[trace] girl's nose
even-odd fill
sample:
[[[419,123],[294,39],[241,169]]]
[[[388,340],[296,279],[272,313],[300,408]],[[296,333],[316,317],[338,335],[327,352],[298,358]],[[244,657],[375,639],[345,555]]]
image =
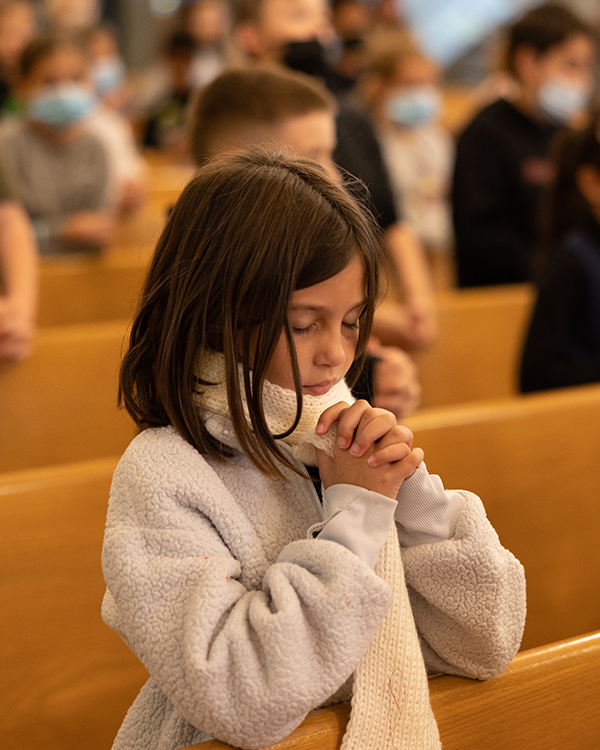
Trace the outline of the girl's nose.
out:
[[[338,367],[344,363],[346,356],[344,341],[342,335],[335,335],[331,334],[324,334],[320,339],[315,355],[315,364],[321,366]]]

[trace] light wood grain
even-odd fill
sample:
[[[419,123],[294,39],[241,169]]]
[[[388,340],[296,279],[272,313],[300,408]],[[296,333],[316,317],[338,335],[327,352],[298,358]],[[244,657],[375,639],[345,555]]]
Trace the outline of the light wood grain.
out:
[[[0,475],[0,671],[0,693],[3,710],[0,715],[0,746],[4,750],[23,750],[32,746],[46,750],[108,750],[126,712],[147,677],[145,670],[116,634],[101,621],[100,610],[104,587],[100,564],[101,550],[110,481],[117,459],[113,457],[65,466]]]
[[[147,268],[149,252],[141,248],[131,248],[128,252],[115,248],[105,256],[90,258],[75,258],[67,257],[43,262],[40,271],[40,295],[38,321],[39,326],[63,325],[116,320],[132,320]]]
[[[20,363],[0,368],[0,472],[10,471],[118,454],[122,452],[135,434],[134,426],[117,407],[117,379],[127,322],[118,322],[53,327],[39,330],[33,356]]]
[[[422,408],[512,395],[517,392],[517,374],[523,337],[528,321],[534,297],[533,289],[527,284],[514,286],[467,290],[457,290],[440,293],[436,296],[439,321],[439,337],[430,349],[414,355],[422,388]]]

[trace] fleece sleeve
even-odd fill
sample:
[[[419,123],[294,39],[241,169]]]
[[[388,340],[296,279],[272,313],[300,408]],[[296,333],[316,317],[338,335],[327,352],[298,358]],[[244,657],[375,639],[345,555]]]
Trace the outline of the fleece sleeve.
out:
[[[103,567],[107,588],[103,609],[104,618],[138,656],[171,703],[189,723],[213,737],[243,749],[269,746],[291,732],[310,710],[325,702],[352,674],[389,606],[390,589],[358,556],[338,542],[305,538],[287,543],[254,584],[239,560],[239,550],[256,550],[254,557],[261,558],[260,546],[239,517],[239,507],[215,473],[204,469],[196,482],[186,482],[191,467],[204,460],[194,451],[182,465],[168,455],[146,456],[144,463],[126,454],[114,477],[103,551]]]
[[[452,538],[402,548],[405,573],[415,621],[420,636],[425,662],[430,673],[441,672],[483,679],[491,678],[503,671],[518,651],[525,623],[525,581],[523,567],[511,553],[502,547],[495,531],[487,519],[481,500],[470,492],[456,491],[464,499]]]

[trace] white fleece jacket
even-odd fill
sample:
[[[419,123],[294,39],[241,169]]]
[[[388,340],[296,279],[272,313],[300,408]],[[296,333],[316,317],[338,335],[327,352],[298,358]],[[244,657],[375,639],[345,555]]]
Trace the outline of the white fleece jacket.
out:
[[[218,463],[198,453],[171,427],[147,430],[134,439],[118,464],[112,484],[103,554],[103,567],[107,588],[102,612],[105,620],[141,659],[151,676],[126,716],[113,750],[171,750],[214,737],[241,748],[261,748],[289,734],[314,707],[350,697],[350,678],[389,606],[390,587],[371,570],[392,518],[396,514],[407,583],[427,669],[485,679],[502,672],[518,650],[526,616],[523,566],[500,544],[479,499],[469,492],[446,492],[437,477],[429,477],[423,465],[401,488],[397,502],[346,484],[327,489],[322,506],[310,481],[287,471],[288,482],[262,476],[240,452],[228,463]]]

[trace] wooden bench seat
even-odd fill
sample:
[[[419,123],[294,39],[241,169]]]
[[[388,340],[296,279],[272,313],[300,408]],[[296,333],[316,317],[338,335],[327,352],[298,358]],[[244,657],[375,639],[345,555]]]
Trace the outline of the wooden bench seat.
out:
[[[136,432],[124,412],[117,409],[117,379],[123,345],[128,323],[124,320],[106,323],[51,327],[38,331],[34,354],[25,361],[0,368],[0,472],[13,471],[47,465],[64,463],[121,453]]]
[[[597,677],[600,666],[600,631],[590,634],[519,653],[505,672],[494,680],[484,682],[449,676],[434,677],[429,681],[432,704],[438,725],[444,750],[589,750],[597,747],[600,734],[600,682]],[[342,704],[313,711],[299,727],[286,738],[272,746],[271,750],[339,750],[349,714],[349,704]],[[185,750],[225,750],[231,746],[212,739]]]
[[[405,422],[415,434],[415,444],[423,448],[428,469],[442,477],[446,487],[472,490],[482,498],[488,514],[502,541],[524,564],[528,585],[528,615],[523,646],[529,648],[600,628],[600,597],[597,590],[600,577],[600,548],[598,532],[600,528],[600,384],[463,406],[447,407],[414,415]]]
[[[4,750],[20,750],[31,747],[58,750],[108,750],[127,711],[147,676],[140,662],[101,619],[100,609],[105,587],[101,570],[101,551],[110,482],[117,460],[116,456],[63,466],[0,475],[0,658],[2,709],[0,716],[0,747]]]

